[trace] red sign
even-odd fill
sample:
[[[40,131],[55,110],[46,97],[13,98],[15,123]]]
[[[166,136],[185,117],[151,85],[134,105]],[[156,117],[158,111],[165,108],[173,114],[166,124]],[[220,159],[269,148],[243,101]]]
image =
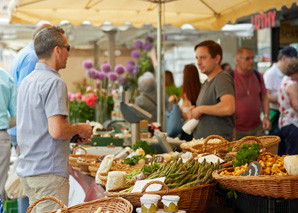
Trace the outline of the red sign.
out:
[[[266,28],[275,27],[275,23],[276,11],[269,11],[269,12],[257,15],[252,16],[251,19],[251,24],[255,25],[254,26],[254,30],[260,30],[258,29]]]

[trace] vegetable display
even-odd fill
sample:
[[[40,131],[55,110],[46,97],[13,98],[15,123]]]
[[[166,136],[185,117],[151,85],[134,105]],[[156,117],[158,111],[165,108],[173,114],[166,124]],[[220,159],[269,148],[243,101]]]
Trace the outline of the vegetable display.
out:
[[[241,147],[239,149],[236,155],[236,161],[232,161],[234,167],[240,166],[242,165],[249,164],[254,161],[256,161],[260,153],[260,144],[256,143],[250,145],[246,144],[245,144]]]
[[[133,166],[137,164],[140,159],[145,159],[145,157],[141,155],[134,155],[134,156],[127,158],[126,157],[122,163],[123,164],[127,164]]]
[[[153,173],[145,179],[152,179],[162,177],[166,177],[165,182],[169,188],[169,189],[189,187],[198,185],[211,183],[214,180],[211,173],[215,170],[220,169],[220,164],[219,162],[215,164],[211,163],[207,163],[205,159],[201,163],[196,159],[191,158],[183,165],[182,159],[177,160],[173,160],[167,164],[163,164],[158,170]],[[124,192],[130,192],[133,187],[129,187],[131,188],[121,191]]]
[[[145,154],[156,154],[155,152],[157,151],[153,151],[149,145],[148,145],[146,141],[135,141],[137,142],[133,145],[133,149],[134,151],[138,149],[138,148],[142,148],[145,152]]]

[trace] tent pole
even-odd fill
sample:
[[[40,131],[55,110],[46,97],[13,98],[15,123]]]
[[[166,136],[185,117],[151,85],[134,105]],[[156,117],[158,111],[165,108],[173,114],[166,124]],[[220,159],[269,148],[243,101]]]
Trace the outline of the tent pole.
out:
[[[162,116],[162,102],[163,98],[162,91],[162,81],[161,62],[161,3],[159,0],[158,5],[158,17],[157,24],[158,22],[157,29],[157,122],[159,122],[163,127]],[[164,129],[163,130],[164,132]]]

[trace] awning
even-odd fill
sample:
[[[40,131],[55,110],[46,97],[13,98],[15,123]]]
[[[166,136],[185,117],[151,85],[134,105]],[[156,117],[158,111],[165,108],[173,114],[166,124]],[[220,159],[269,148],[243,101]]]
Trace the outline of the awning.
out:
[[[163,4],[165,19],[165,24],[169,24],[173,26],[180,27],[186,23],[193,25],[196,29],[209,30],[218,30],[229,22],[234,23],[237,18],[257,12],[261,13],[270,9],[274,8],[278,10],[284,5],[290,7],[294,1],[292,0],[11,0],[9,7],[11,18],[10,23],[32,24],[36,24],[41,20],[46,20],[57,25],[63,20],[67,20],[73,25],[79,25],[84,21],[88,20],[95,26],[99,26],[108,21],[116,26],[120,26],[126,22],[130,22],[134,26],[139,27],[147,23],[157,26],[158,8],[157,2],[166,2]]]

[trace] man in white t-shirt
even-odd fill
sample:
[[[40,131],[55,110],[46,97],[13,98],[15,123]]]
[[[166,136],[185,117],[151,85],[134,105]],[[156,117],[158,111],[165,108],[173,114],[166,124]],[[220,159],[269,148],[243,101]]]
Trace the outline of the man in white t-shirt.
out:
[[[264,76],[265,85],[267,90],[267,96],[270,102],[270,120],[272,124],[272,127],[269,133],[271,135],[276,135],[280,136],[280,131],[278,127],[279,112],[278,107],[277,98],[278,94],[278,90],[280,86],[281,81],[284,75],[286,65],[287,65],[290,58],[297,57],[297,52],[295,48],[289,46],[285,46],[284,48],[279,51],[278,58],[278,62],[273,64],[265,73]],[[284,152],[282,146],[283,148],[283,141],[281,141],[279,147],[279,149],[278,154],[282,155]]]

